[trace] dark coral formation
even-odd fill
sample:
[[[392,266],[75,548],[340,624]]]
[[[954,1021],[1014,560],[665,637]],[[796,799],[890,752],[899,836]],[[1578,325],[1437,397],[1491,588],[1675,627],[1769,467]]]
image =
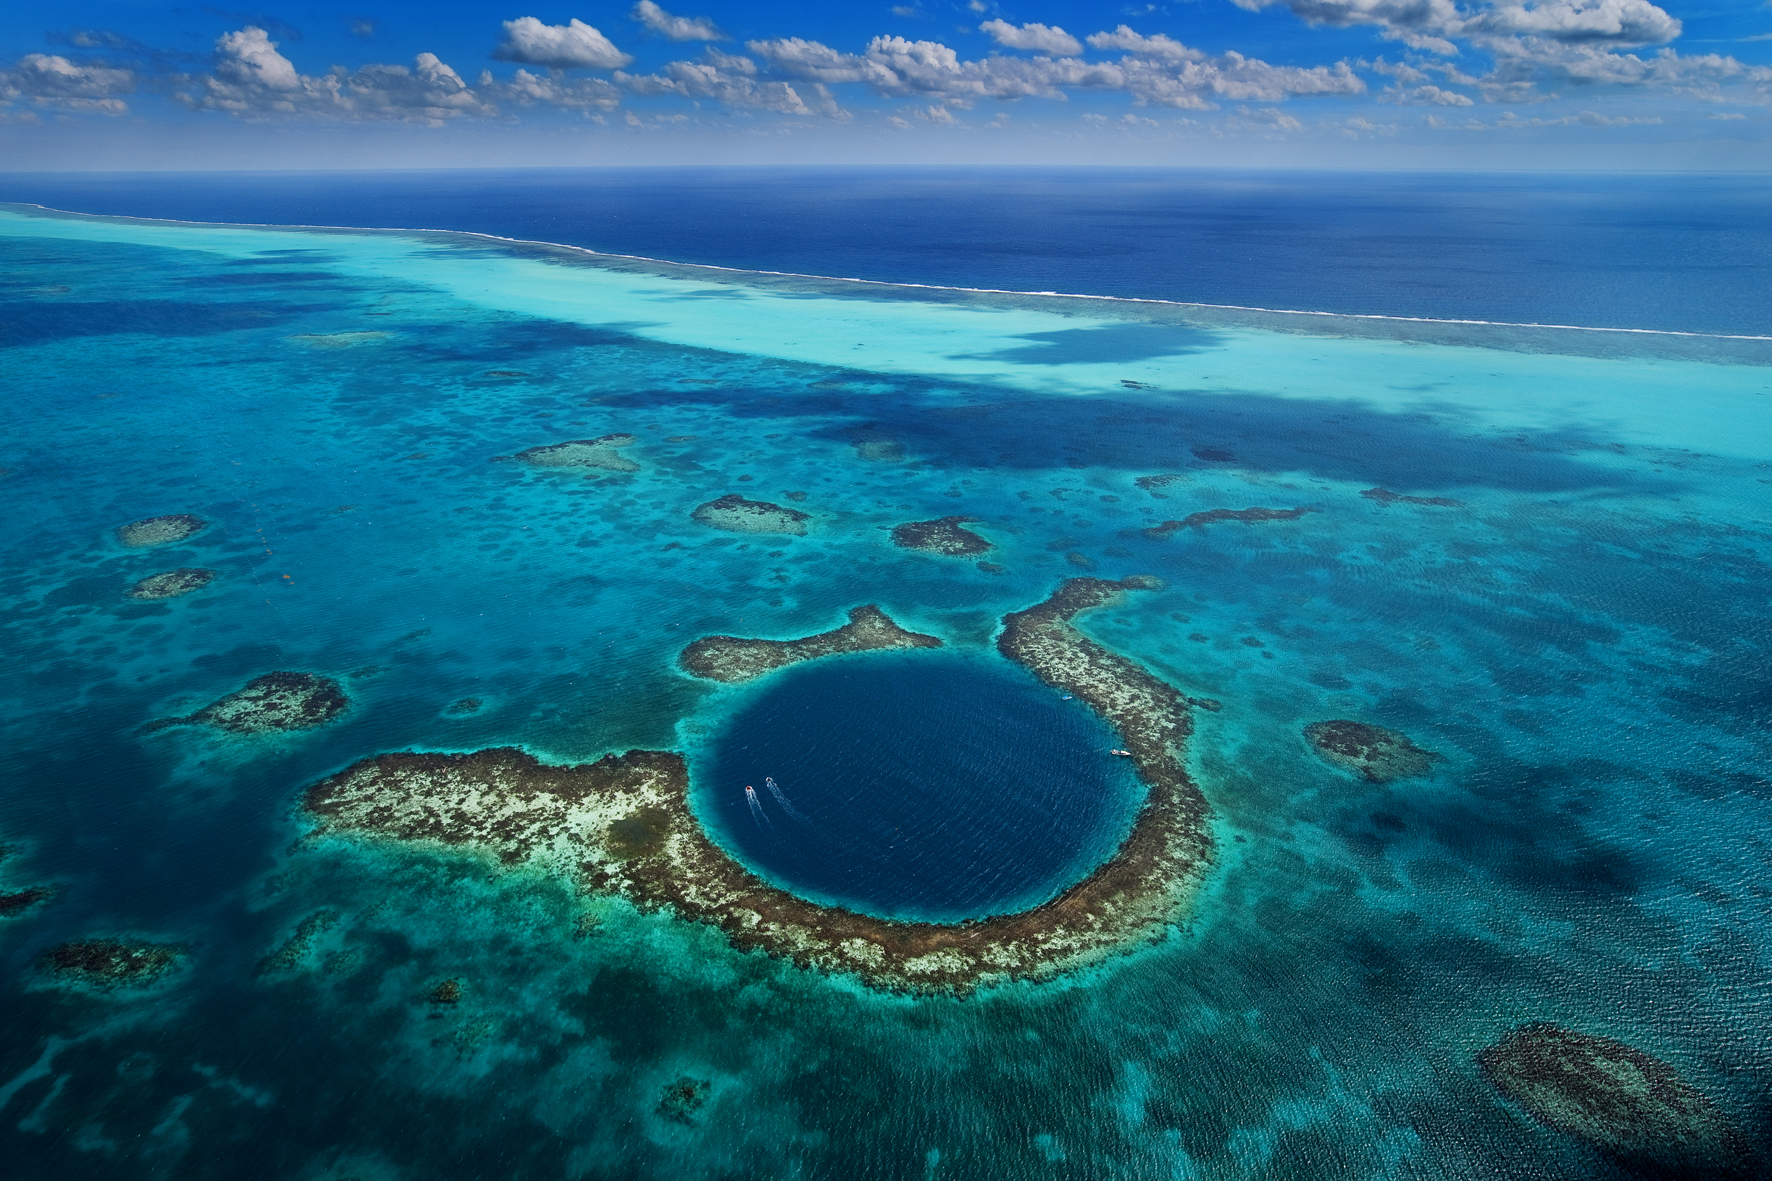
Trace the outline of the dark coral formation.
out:
[[[1361,496],[1383,504],[1401,503],[1428,506],[1461,507],[1464,503],[1456,499],[1445,497],[1422,497],[1399,494],[1381,487],[1362,490]]]
[[[0,917],[13,917],[18,916],[37,904],[53,896],[53,890],[47,887],[37,886],[14,892],[0,894]]]
[[[1000,649],[1048,683],[1073,693],[1117,727],[1150,793],[1125,843],[1104,865],[1056,898],[1032,910],[955,925],[892,921],[816,905],[759,880],[709,839],[689,808],[687,767],[674,752],[633,751],[585,765],[549,767],[520,749],[490,749],[467,755],[399,753],[369,758],[307,789],[304,806],[322,826],[315,835],[352,833],[472,849],[509,868],[533,863],[574,878],[587,888],[619,894],[645,909],[669,908],[683,919],[714,924],[740,949],[756,949],[820,970],[855,973],[879,988],[960,992],[1008,979],[1046,977],[1099,959],[1162,930],[1182,913],[1209,863],[1208,807],[1183,767],[1190,720],[1183,695],[1135,664],[1086,639],[1069,624],[1075,614],[1104,605],[1121,592],[1151,586],[1150,580],[1072,579],[1044,604],[1007,616]]]
[[[42,969],[63,978],[102,988],[140,987],[153,983],[171,969],[185,955],[185,950],[177,945],[130,942],[113,939],[97,939],[64,943],[49,950],[41,959]]]
[[[1191,453],[1200,460],[1211,462],[1233,462],[1236,454],[1226,449],[1207,446],[1197,446],[1191,449]]]
[[[693,1115],[706,1101],[711,1085],[709,1081],[682,1076],[667,1085],[657,1109],[659,1115],[672,1121],[687,1124],[693,1123]]]
[[[179,725],[206,725],[233,733],[259,733],[317,728],[332,721],[348,707],[349,702],[338,683],[330,678],[297,672],[273,672],[251,680],[245,687],[214,702],[193,714],[155,721],[145,728],[151,731]]]
[[[911,522],[896,526],[891,533],[893,543],[903,548],[922,550],[947,556],[967,556],[985,552],[993,548],[992,543],[961,526],[978,519],[970,516],[956,515],[929,521]]]
[[[934,648],[943,646],[939,638],[902,629],[877,606],[869,605],[851,609],[848,623],[830,631],[790,640],[751,639],[719,635],[701,638],[690,644],[679,657],[680,666],[694,675],[723,682],[740,682],[787,665],[836,654],[894,648]]]
[[[809,514],[768,502],[749,500],[737,494],[727,494],[717,499],[700,505],[691,514],[693,519],[702,524],[734,532],[802,535],[807,532],[805,522],[811,519]]]
[[[1579,1138],[1628,1165],[1708,1177],[1742,1175],[1751,1164],[1741,1135],[1705,1096],[1686,1082],[1671,1065],[1621,1042],[1569,1030],[1545,1021],[1522,1026],[1477,1055],[1480,1069],[1501,1094],[1547,1126]]]
[[[179,597],[207,586],[217,575],[216,571],[203,568],[181,568],[149,576],[136,582],[129,593],[132,598],[150,600]]]
[[[431,1003],[441,1005],[456,1005],[462,1000],[463,990],[460,980],[456,978],[450,978],[442,981],[427,993],[427,998]]]
[[[119,542],[128,548],[149,548],[180,542],[204,530],[210,524],[201,518],[188,514],[174,514],[138,520],[120,527],[116,532]]]
[[[335,910],[323,909],[303,920],[285,943],[261,961],[255,968],[254,975],[259,976],[293,970],[305,959],[315,939],[337,924],[340,916]]]
[[[478,698],[466,697],[453,702],[445,711],[450,716],[462,716],[469,715],[479,712],[483,706],[482,700]]]
[[[1260,507],[1239,510],[1217,509],[1195,512],[1183,519],[1166,521],[1159,525],[1143,530],[1145,536],[1153,538],[1167,537],[1185,528],[1199,528],[1212,523],[1223,521],[1238,521],[1249,523],[1296,519],[1316,510],[1306,507],[1297,507],[1283,510]]]
[[[1308,724],[1304,730],[1305,736],[1319,754],[1331,763],[1357,772],[1369,781],[1381,783],[1396,779],[1427,776],[1441,755],[1416,747],[1406,735],[1380,727],[1350,720],[1332,720]]]
[[[591,439],[575,440],[530,448],[507,458],[546,468],[591,468],[621,472],[640,471],[640,465],[620,454],[616,449],[629,446],[637,441],[635,436],[623,432]]]
[[[1182,474],[1166,473],[1136,478],[1134,482],[1137,487],[1147,490],[1153,490],[1179,482],[1191,482],[1192,477]]]

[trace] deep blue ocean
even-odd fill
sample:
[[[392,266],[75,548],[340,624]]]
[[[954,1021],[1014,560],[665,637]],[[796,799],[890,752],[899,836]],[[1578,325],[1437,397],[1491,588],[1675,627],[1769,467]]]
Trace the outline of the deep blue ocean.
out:
[[[1765,1158],[1772,1155],[1772,340],[1772,259],[1772,182],[1757,177],[1458,177],[1109,171],[682,171],[0,177],[0,458],[0,896],[42,886],[49,896],[0,920],[0,1156],[7,1178],[785,1178],[1591,1179],[1664,1176],[1533,1118],[1490,1085],[1475,1056],[1515,1027],[1540,1020],[1627,1043],[1670,1064]],[[710,835],[755,872],[810,899],[881,915],[955,921],[1039,904],[1111,856],[1143,798],[1106,722],[997,654],[999,623],[1079,575],[1162,580],[1078,620],[1085,635],[1198,699],[1187,761],[1212,811],[1215,859],[1200,895],[1158,939],[1074,974],[956,997],[897,995],[733,948],[716,930],[441,848],[310,836],[302,789],[371,754],[516,746],[558,763],[643,747],[685,754],[693,809]],[[790,638],[828,631],[869,603],[943,648],[826,657],[731,686],[688,676],[677,658],[699,636]],[[257,737],[146,723],[192,711],[273,670],[334,677],[351,705],[325,728]],[[1302,729],[1326,718],[1388,726],[1439,756],[1426,777],[1373,783],[1316,757]],[[91,989],[43,968],[47,949],[83,938],[179,944],[184,958],[150,988]],[[732,492],[805,511],[804,535],[721,532],[691,511]],[[635,471],[536,468],[508,459],[528,448],[622,432]],[[958,514],[994,548],[964,559],[896,547],[894,527]],[[201,517],[202,532],[156,549],[122,546],[118,527],[165,513]],[[137,579],[184,567],[215,571],[208,586],[171,600],[131,599]],[[1152,531],[1166,521],[1255,506],[1303,513]],[[702,1101],[687,1113],[668,1101],[686,1078]]]

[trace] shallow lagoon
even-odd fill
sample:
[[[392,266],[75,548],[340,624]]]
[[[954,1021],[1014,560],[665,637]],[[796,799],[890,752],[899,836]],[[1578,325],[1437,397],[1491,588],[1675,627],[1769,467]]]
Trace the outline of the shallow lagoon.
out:
[[[28,1176],[744,1175],[1629,1176],[1496,1097],[1474,1055],[1521,1022],[1551,1019],[1664,1057],[1763,1143],[1766,759],[1771,370],[1759,344],[1491,330],[1225,321],[1208,313],[824,287],[682,268],[621,266],[449,236],[311,234],[11,214],[0,218],[9,287],[0,365],[15,402],[6,480],[5,888],[50,884],[55,897],[0,927],[12,1034],[0,1048],[0,1139]],[[698,635],[805,636],[864,602],[983,661],[1000,618],[1084,572],[1166,582],[1081,621],[1088,634],[1224,710],[1196,717],[1194,773],[1216,812],[1219,864],[1184,929],[1087,974],[960,999],[890,997],[726,948],[719,935],[458,857],[297,841],[301,787],[369,753],[516,744],[562,762],[635,746],[700,750],[752,696],[685,677],[675,658]],[[272,738],[139,729],[283,668],[339,677],[352,707],[325,729]],[[47,946],[97,935],[185,943],[185,967],[149,991],[94,994],[54,986],[35,966]],[[1393,726],[1444,757],[1430,780],[1370,785],[1313,758],[1301,727],[1340,716]],[[693,507],[732,491],[811,512],[806,536],[725,535],[693,523]],[[892,526],[961,512],[975,518],[997,569],[893,547]],[[531,469],[498,456],[629,431],[634,474]],[[130,520],[188,511],[215,525],[174,547],[131,551],[112,532]],[[206,588],[165,602],[130,600],[129,587],[159,570],[216,569]],[[1199,511],[1310,507],[1294,519],[1143,531]],[[274,973],[258,968],[321,910],[337,916]],[[686,1119],[660,1104],[680,1078],[707,1083]],[[455,1003],[428,1000],[444,979],[464,982]],[[1453,506],[1362,496],[1376,487]]]

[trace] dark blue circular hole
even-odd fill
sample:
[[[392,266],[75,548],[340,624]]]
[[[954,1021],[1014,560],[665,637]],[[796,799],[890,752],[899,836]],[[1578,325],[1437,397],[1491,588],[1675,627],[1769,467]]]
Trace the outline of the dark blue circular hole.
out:
[[[889,918],[949,922],[1023,910],[1046,900],[1089,873],[1115,850],[1142,802],[1145,790],[1126,763],[1108,753],[1120,740],[1094,713],[996,655],[921,652],[864,654],[814,662],[783,670],[750,692],[697,762],[697,808],[729,849],[771,881],[813,901]]]

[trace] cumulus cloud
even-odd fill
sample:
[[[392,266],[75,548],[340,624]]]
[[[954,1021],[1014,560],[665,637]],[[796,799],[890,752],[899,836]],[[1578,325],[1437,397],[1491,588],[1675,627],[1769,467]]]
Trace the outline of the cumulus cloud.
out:
[[[1143,36],[1122,23],[1112,32],[1100,32],[1090,35],[1087,39],[1091,47],[1101,50],[1119,49],[1140,57],[1174,61],[1201,60],[1205,55],[1200,51],[1189,47],[1163,34]]]
[[[987,33],[1000,45],[1008,48],[1037,51],[1055,56],[1076,56],[1082,54],[1082,44],[1074,37],[1057,27],[1031,23],[1017,27],[1002,19],[995,19],[981,23],[979,31]]]
[[[509,82],[500,82],[488,71],[482,71],[477,83],[478,92],[485,98],[496,101],[507,101],[525,107],[538,105],[585,111],[612,111],[620,105],[621,91],[610,82],[597,78],[570,79],[556,76],[534,74],[519,68]]]
[[[640,22],[648,28],[674,41],[722,41],[730,39],[708,18],[687,18],[673,15],[651,0],[638,0],[630,14],[631,19]]]
[[[566,26],[551,26],[530,15],[503,23],[503,39],[491,54],[495,59],[560,69],[581,68],[612,69],[628,65],[632,60],[631,56],[620,51],[598,29],[572,18]]]
[[[84,113],[121,115],[127,112],[127,104],[118,96],[132,93],[136,87],[137,77],[132,70],[76,63],[62,56],[33,53],[21,57],[11,70],[0,71],[0,100],[11,102],[24,99],[34,106]]]
[[[395,120],[436,124],[465,115],[491,116],[497,110],[470,89],[453,69],[429,52],[418,54],[412,67],[393,64],[370,64],[352,73],[339,66],[317,77],[301,74],[264,29],[252,26],[218,37],[212,74],[186,79],[193,87],[174,96],[194,108],[226,111],[241,117],[259,118],[306,115],[359,120]]]
[[[1379,95],[1379,101],[1401,104],[1422,105],[1436,105],[1458,107],[1469,107],[1474,105],[1473,100],[1464,94],[1431,85],[1389,88]]]
[[[701,62],[679,61],[668,63],[661,71],[646,75],[633,75],[618,71],[614,76],[615,84],[637,95],[675,95],[693,100],[707,99],[735,106],[800,116],[848,117],[825,86],[815,81],[798,88],[785,81],[758,81],[756,62],[745,56],[727,54],[710,48]]]

